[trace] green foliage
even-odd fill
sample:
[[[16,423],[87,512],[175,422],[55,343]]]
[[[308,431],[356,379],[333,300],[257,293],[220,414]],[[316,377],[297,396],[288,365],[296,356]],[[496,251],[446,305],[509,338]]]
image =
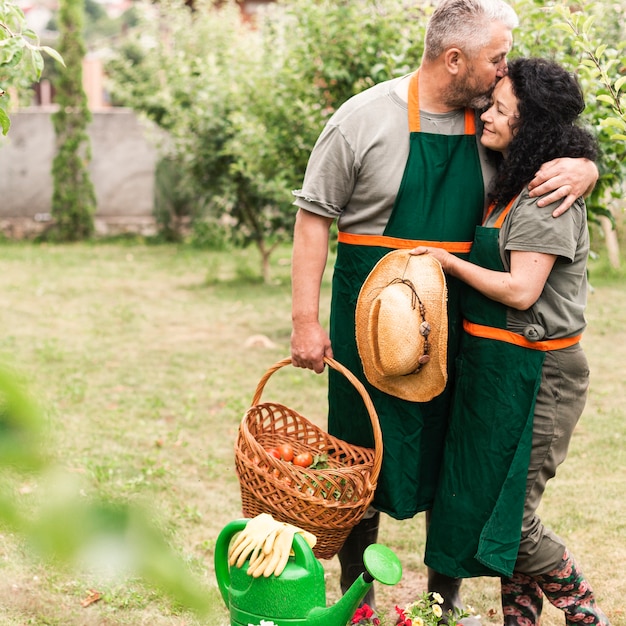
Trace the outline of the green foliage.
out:
[[[301,1],[284,3],[289,20],[284,36],[291,32],[297,33],[287,52],[290,64],[298,73],[298,78],[311,88],[312,99],[323,106],[322,113],[326,117],[351,96],[378,82],[413,71],[418,66],[421,57],[425,27],[435,2],[414,3],[410,5],[393,1],[331,2],[327,0],[310,3]]]
[[[41,46],[37,34],[27,27],[23,11],[13,2],[5,0],[0,0],[0,130],[4,136],[8,133],[10,126],[10,120],[7,112],[9,96],[5,90],[10,87],[17,91],[29,88],[32,83],[40,79],[44,64],[42,52],[46,52],[63,65],[63,60],[57,51],[47,46]]]
[[[195,202],[181,204],[176,219],[185,216],[229,230],[233,241],[257,245],[267,272],[268,258],[278,243],[290,240],[295,212],[291,203],[291,191],[300,184],[308,156],[325,122],[342,101],[378,81],[406,72],[418,63],[428,5],[409,12],[395,0],[352,2],[309,2],[298,0],[275,4],[258,20],[256,30],[242,24],[239,11],[234,3],[224,3],[218,8],[202,2],[193,13],[181,2],[160,3],[158,20],[145,19],[140,28],[145,44],[139,44],[136,35],[126,43],[107,68],[113,80],[112,101],[139,109],[172,134],[171,158],[178,166],[178,191]]]
[[[82,240],[92,235],[94,228],[93,216],[96,209],[95,191],[87,168],[91,157],[87,126],[91,118],[82,84],[82,61],[85,54],[85,45],[82,37],[83,9],[83,0],[62,0],[59,15],[61,31],[60,49],[67,65],[59,74],[57,86],[57,101],[59,108],[52,116],[57,142],[57,152],[53,162],[52,171],[54,185],[51,210],[55,225],[46,235],[52,239],[66,241]]]
[[[187,188],[181,184],[181,176],[176,162],[171,158],[163,158],[157,164],[155,170],[155,185],[154,212],[160,233],[165,241],[180,241],[183,220],[190,214],[192,205],[192,198]]]
[[[160,589],[180,604],[201,614],[207,611],[209,601],[206,591],[191,573],[186,563],[172,551],[165,538],[142,507],[98,496],[86,497],[87,485],[70,474],[61,470],[43,455],[44,423],[40,410],[18,383],[15,376],[5,367],[0,367],[0,470],[3,476],[0,488],[0,524],[23,537],[31,549],[42,558],[76,567],[87,564],[101,573],[119,578],[131,575],[139,576],[148,583]],[[42,481],[46,501],[35,511],[25,511],[12,494],[13,481],[7,475],[9,470],[15,474],[28,473]]]
[[[618,5],[606,6],[593,2],[583,6],[584,10],[577,12],[567,12],[563,6],[557,7],[557,12],[562,17],[564,25],[573,36],[573,48],[581,55],[577,69],[581,80],[586,86],[588,105],[587,110],[598,135],[602,148],[599,183],[594,190],[589,203],[592,216],[607,216],[614,224],[614,216],[607,206],[610,197],[621,198],[625,174],[626,138],[626,97],[623,92],[626,81],[626,49],[625,34],[620,25],[624,23],[625,7]]]
[[[111,40],[119,36],[126,28],[135,26],[137,22],[137,9],[135,4],[116,17],[110,17],[102,4],[96,0],[85,0],[85,17],[83,29],[84,38],[90,48],[107,48],[107,40]],[[58,11],[54,11],[46,26],[46,31],[59,32],[59,20]]]
[[[624,97],[622,93],[626,79],[626,43],[623,29],[625,8],[621,4],[593,1],[580,3],[573,7],[562,1],[545,3],[532,0],[520,0],[512,4],[522,19],[512,55],[548,56],[576,73],[584,91],[587,105],[583,118],[597,136],[601,151],[598,163],[600,178],[587,203],[589,218],[594,223],[600,215],[614,219],[610,209],[610,198],[622,197],[621,187],[626,173],[624,159],[626,147],[626,118],[624,114]]]
[[[228,179],[229,159],[224,153],[224,146],[233,133],[228,120],[231,112],[230,94],[238,79],[239,58],[246,58],[244,41],[240,37],[240,14],[236,5],[227,3],[219,9],[212,10],[210,4],[198,5],[194,14],[181,2],[175,1],[159,4],[157,13],[146,10],[140,19],[141,43],[133,33],[108,65],[107,70],[114,80],[111,90],[113,104],[130,106],[142,112],[171,134],[173,144],[156,174],[159,199],[157,219],[169,239],[175,238],[176,223],[182,223],[185,218],[213,219],[219,209],[208,215],[207,206],[212,203],[220,205],[227,201],[224,189]],[[173,176],[176,180],[176,190],[165,191],[172,181]]]
[[[6,366],[1,366],[0,371],[0,457],[1,465],[22,471],[30,471],[38,469],[43,465],[44,459],[40,445],[40,439],[41,425],[38,408],[18,384],[16,377]],[[4,516],[0,507],[0,519]]]
[[[170,133],[172,140],[168,157],[177,174],[176,195],[183,199],[175,209],[160,214],[160,223],[170,239],[178,223],[188,220],[221,229],[243,245],[255,244],[265,263],[277,244],[291,238],[295,211],[291,203],[291,191],[300,186],[310,151],[329,116],[349,97],[378,82],[412,71],[420,62],[425,27],[434,2],[414,3],[409,7],[399,0],[366,0],[333,2],[329,0],[280,0],[259,13],[255,28],[242,24],[238,7],[233,3],[198,2],[194,13],[180,0],[171,0],[152,7],[153,13],[147,13],[108,65],[113,102],[138,109]],[[572,9],[562,1],[515,0],[512,4],[522,20],[512,55],[548,56],[578,72],[588,103],[585,120],[597,134],[601,144],[600,181],[588,203],[591,220],[607,212],[607,194],[620,194],[623,177],[624,121],[619,97],[626,84],[623,23],[623,7],[602,2],[587,2]]]

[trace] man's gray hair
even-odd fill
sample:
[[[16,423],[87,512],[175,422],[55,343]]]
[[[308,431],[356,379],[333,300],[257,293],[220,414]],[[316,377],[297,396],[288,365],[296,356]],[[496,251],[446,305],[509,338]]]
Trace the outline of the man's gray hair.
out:
[[[448,48],[452,46],[457,47],[470,56],[474,56],[478,50],[489,44],[491,37],[490,25],[494,22],[500,22],[512,30],[518,26],[519,20],[513,8],[502,0],[441,0],[430,19],[426,33],[424,54],[425,58],[432,61],[438,57]]]

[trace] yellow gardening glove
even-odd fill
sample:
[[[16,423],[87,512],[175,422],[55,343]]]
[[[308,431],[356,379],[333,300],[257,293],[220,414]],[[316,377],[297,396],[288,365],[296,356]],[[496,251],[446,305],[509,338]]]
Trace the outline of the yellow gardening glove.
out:
[[[312,533],[297,527],[293,527],[297,530],[295,534],[301,534],[305,540],[313,550],[317,542],[317,537]]]
[[[310,546],[313,548],[317,541],[315,536],[309,532],[287,523],[283,523],[282,526],[273,537],[269,537],[264,546],[262,552],[258,553],[254,559],[251,558],[248,570],[248,574],[256,578],[261,576],[268,577],[272,575],[279,576],[283,571],[288,561],[290,554],[293,554],[292,547],[293,539],[295,534],[301,534]]]
[[[261,514],[249,520],[246,526],[231,544],[229,550],[228,556],[230,566],[235,565],[240,568],[250,556],[251,561],[257,557],[262,551],[266,541],[270,541],[271,546],[277,533],[281,529],[282,524],[273,519],[271,515],[267,514]]]

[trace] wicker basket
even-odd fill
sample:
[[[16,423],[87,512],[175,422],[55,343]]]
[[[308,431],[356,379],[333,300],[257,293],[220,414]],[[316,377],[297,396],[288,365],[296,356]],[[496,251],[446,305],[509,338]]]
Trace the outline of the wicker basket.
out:
[[[292,362],[287,358],[270,367],[258,384],[251,405],[242,419],[235,446],[235,461],[241,489],[243,515],[250,518],[263,513],[271,514],[275,519],[293,524],[316,535],[318,541],[313,551],[318,558],[330,559],[338,552],[351,530],[362,518],[373,498],[382,461],[382,436],[377,415],[367,391],[356,377],[336,361],[325,357],[326,364],[346,376],[361,395],[370,416],[374,438],[374,449],[351,445],[328,434],[298,413],[280,404],[259,401],[266,382],[273,373]],[[265,449],[289,442],[296,453],[327,454],[329,467],[325,469],[303,468],[273,457]]]

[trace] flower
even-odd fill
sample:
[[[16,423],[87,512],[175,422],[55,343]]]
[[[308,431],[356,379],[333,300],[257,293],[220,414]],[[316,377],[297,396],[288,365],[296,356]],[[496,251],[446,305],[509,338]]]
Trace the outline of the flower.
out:
[[[405,610],[400,608],[396,605],[395,610],[398,615],[398,619],[396,623],[397,626],[412,626],[411,621],[405,614]]]
[[[458,620],[469,616],[468,611],[462,611],[456,608],[448,613],[444,618],[442,605],[444,601],[441,595],[435,592],[424,592],[416,601],[408,605],[403,609],[397,606],[395,608],[398,616],[397,626],[439,626],[445,622],[449,626],[457,626]]]
[[[380,626],[381,622],[374,610],[368,604],[364,604],[357,609],[351,621],[351,625],[366,626]]]

